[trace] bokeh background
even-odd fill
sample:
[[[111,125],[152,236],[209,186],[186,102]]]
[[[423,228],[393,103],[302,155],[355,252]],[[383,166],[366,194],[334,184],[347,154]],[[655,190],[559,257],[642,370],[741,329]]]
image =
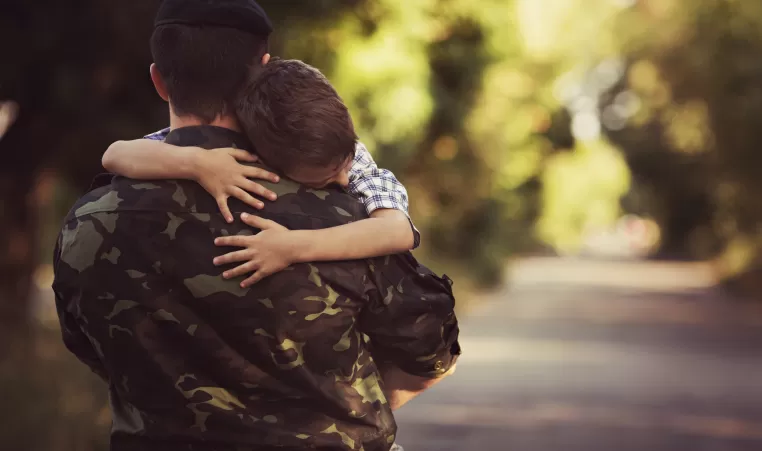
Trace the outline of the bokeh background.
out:
[[[361,137],[381,165],[394,171],[410,191],[412,216],[424,236],[420,259],[457,279],[461,313],[479,330],[507,326],[530,331],[607,324],[596,340],[613,345],[630,325],[656,349],[709,351],[694,343],[728,343],[710,353],[715,359],[748,347],[750,360],[760,335],[755,306],[762,297],[762,41],[762,1],[737,0],[261,0],[276,24],[272,54],[303,60],[323,70],[351,108]],[[50,293],[52,248],[64,214],[100,170],[100,155],[113,140],[139,137],[166,126],[167,112],[150,83],[148,42],[158,1],[55,0],[4,0],[0,6],[0,395],[0,448],[11,450],[104,450],[110,421],[103,386],[61,347]],[[759,386],[748,386],[736,394],[718,389],[735,380],[719,378],[705,383],[719,390],[706,408],[738,395],[729,412],[749,414]],[[432,448],[425,448],[441,430],[402,424],[418,449],[444,449],[462,439],[453,436]],[[538,449],[568,449],[602,440],[619,423],[586,436],[567,435]],[[746,373],[749,381],[762,380],[759,365],[723,370],[729,362],[717,359],[708,366],[722,374]],[[503,352],[505,366],[516,360],[503,339],[477,342],[478,353]],[[478,412],[506,411],[473,394],[466,383],[457,386]],[[459,380],[477,384],[483,374],[504,374],[480,361]],[[514,436],[516,421],[489,426],[493,414],[458,437],[485,426]],[[762,429],[721,416],[719,432]],[[718,449],[742,449],[735,440],[762,440],[759,434],[724,434],[735,446],[718,442]],[[565,361],[577,348],[557,353],[555,372],[574,364]],[[667,409],[679,404],[665,391],[652,402]],[[554,390],[543,384],[521,402],[535,401]],[[587,417],[574,409],[542,423]],[[536,447],[553,434],[539,433],[522,444]],[[491,449],[489,444],[470,442],[471,449]],[[605,378],[599,384],[628,391]],[[493,323],[480,323],[479,308]],[[638,368],[662,361],[646,358]],[[601,360],[612,362],[622,353],[616,352]],[[526,311],[547,313],[542,321]],[[517,399],[506,387],[505,402]],[[571,387],[574,396],[587,388]],[[706,388],[699,384],[690,398]],[[687,449],[677,444],[662,449]]]

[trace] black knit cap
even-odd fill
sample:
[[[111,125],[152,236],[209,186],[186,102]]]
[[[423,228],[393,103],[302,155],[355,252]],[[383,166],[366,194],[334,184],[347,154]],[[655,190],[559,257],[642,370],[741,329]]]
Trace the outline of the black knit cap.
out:
[[[270,20],[262,7],[253,0],[164,0],[159,9],[155,21],[155,27],[172,24],[178,24],[196,26],[208,26],[238,29],[253,34],[263,36],[269,36],[273,30]]]

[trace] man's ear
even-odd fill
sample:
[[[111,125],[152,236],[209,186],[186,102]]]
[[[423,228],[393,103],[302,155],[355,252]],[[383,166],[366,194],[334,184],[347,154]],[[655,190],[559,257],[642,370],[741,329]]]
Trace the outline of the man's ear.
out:
[[[150,69],[150,74],[155,88],[158,94],[164,101],[169,102],[169,97],[165,83],[155,64],[151,64]]]
[[[263,55],[261,62],[262,62],[262,65],[266,65],[270,60],[271,59],[271,55],[269,53],[265,53],[267,54]]]

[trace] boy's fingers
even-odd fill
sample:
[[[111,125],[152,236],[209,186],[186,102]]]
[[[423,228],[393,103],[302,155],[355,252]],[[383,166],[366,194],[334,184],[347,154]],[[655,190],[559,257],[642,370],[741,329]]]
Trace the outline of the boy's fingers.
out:
[[[229,247],[248,247],[249,241],[254,237],[243,235],[230,235],[232,236],[227,236],[216,238],[214,242],[216,246]]]
[[[277,183],[280,177],[273,173],[261,168],[256,167],[246,166],[244,170],[244,174],[246,177],[263,180],[266,180]]]
[[[271,200],[275,200],[277,197],[275,193],[267,189],[263,186],[257,183],[246,178],[243,178],[243,180],[240,180],[240,188],[252,193],[256,194],[264,198]]]
[[[251,258],[251,254],[247,248],[243,250],[235,251],[214,258],[213,263],[218,266],[221,265],[249,260]]]
[[[227,204],[227,196],[220,196],[216,198],[218,207],[223,216],[228,223],[232,223],[234,218]]]
[[[231,190],[230,194],[234,197],[242,201],[253,208],[260,209],[264,208],[264,203],[261,201],[255,198],[250,194],[239,187],[235,187]]]
[[[227,279],[238,277],[251,272],[255,271],[257,268],[257,264],[251,261],[243,264],[231,270],[227,271],[223,273],[223,277]]]
[[[245,224],[258,229],[265,230],[277,227],[280,227],[280,225],[274,221],[262,218],[261,217],[245,213],[241,214],[241,219]]]
[[[252,275],[246,279],[241,283],[241,288],[247,288],[255,284],[260,281],[266,277],[270,274],[260,269],[258,270]]]
[[[232,156],[238,161],[251,162],[251,163],[256,162],[259,160],[256,156],[242,149],[231,148],[228,152]]]

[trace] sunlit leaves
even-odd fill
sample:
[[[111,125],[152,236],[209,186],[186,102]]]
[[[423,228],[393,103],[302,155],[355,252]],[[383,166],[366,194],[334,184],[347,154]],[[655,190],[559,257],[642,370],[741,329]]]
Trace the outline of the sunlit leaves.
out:
[[[400,2],[388,1],[378,2],[377,8],[386,7],[389,11],[370,36],[364,36],[355,17],[348,17],[344,26],[348,30],[348,36],[337,48],[338,56],[332,79],[357,118],[358,128],[363,132],[363,139],[386,144],[393,144],[406,141],[415,142],[421,138],[421,132],[431,113],[433,102],[428,90],[429,68],[425,45],[428,32],[425,20],[412,24],[411,18],[400,9]],[[420,3],[417,8],[412,5],[406,12],[414,16],[422,14]]]
[[[738,0],[640,0],[640,6],[620,16],[622,33],[618,36],[623,53],[634,56],[627,80],[628,87],[640,97],[642,106],[623,133],[620,142],[639,165],[637,177],[663,193],[655,199],[663,213],[676,212],[666,224],[666,235],[674,241],[683,241],[687,251],[693,251],[691,235],[708,237],[726,248],[717,262],[724,275],[736,275],[759,263],[762,252],[762,202],[759,197],[762,184],[758,171],[762,161],[760,154],[759,118],[762,114],[762,68],[759,56],[762,52],[762,2]],[[711,207],[705,213],[692,218],[684,213],[683,204],[686,199],[700,199]],[[662,153],[653,153],[653,162],[641,156],[645,142],[649,148],[661,149]]]
[[[579,143],[574,152],[555,155],[547,163],[547,168],[543,175],[543,213],[538,225],[538,233],[543,240],[556,246],[560,251],[571,252],[577,250],[584,232],[592,228],[607,227],[620,216],[619,199],[629,190],[629,170],[621,154],[613,147],[601,141]]]
[[[710,150],[713,140],[708,108],[704,101],[694,100],[681,105],[676,105],[668,109],[662,117],[667,138],[673,149],[688,154],[696,154]]]

